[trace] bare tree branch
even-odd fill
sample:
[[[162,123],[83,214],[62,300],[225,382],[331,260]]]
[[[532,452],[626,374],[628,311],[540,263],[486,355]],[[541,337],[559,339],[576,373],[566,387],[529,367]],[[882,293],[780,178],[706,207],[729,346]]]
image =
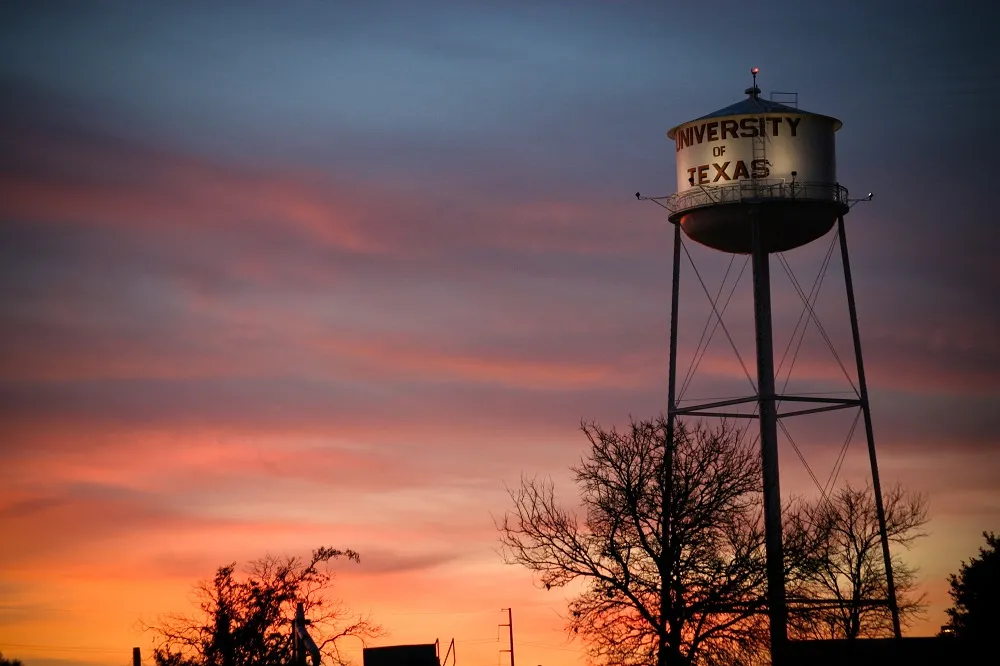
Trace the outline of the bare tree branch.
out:
[[[807,638],[847,638],[892,636],[891,613],[887,602],[888,591],[873,489],[869,486],[858,489],[847,485],[828,498],[795,507],[793,520],[804,526],[811,539],[812,562],[800,568],[802,585],[798,595],[808,599],[832,599],[836,604],[820,606],[804,606],[793,611],[790,618],[794,635]],[[891,545],[908,548],[925,533],[921,530],[927,521],[926,497],[909,495],[897,485],[883,495],[887,534]],[[896,555],[891,559],[898,607],[902,623],[908,624],[923,613],[925,598],[917,593],[916,570]]]
[[[546,588],[565,586],[574,581],[584,581],[584,591],[570,601],[568,630],[584,639],[592,662],[604,664],[719,664],[731,662],[740,650],[759,650],[767,634],[766,620],[761,617],[765,584],[759,460],[752,440],[727,423],[716,430],[679,426],[669,439],[665,417],[650,421],[633,421],[624,433],[585,422],[581,428],[591,446],[579,464],[572,468],[581,499],[580,512],[570,512],[557,503],[552,481],[526,477],[510,492],[513,508],[497,522],[505,560],[531,569]],[[673,447],[669,507],[670,534],[663,534],[663,487],[666,477],[664,452],[669,444]]]
[[[155,626],[145,626],[158,638],[153,657],[159,666],[268,666],[290,663],[292,648],[290,638],[296,605],[302,603],[310,624],[309,629],[326,659],[335,664],[346,664],[339,646],[343,638],[354,637],[363,640],[383,635],[382,629],[367,616],[351,614],[341,600],[328,597],[335,576],[328,568],[332,560],[343,558],[356,562],[360,559],[355,551],[321,547],[313,552],[309,559],[268,555],[250,563],[245,573],[237,574],[235,563],[220,567],[211,581],[203,581],[195,586],[198,613],[193,616],[166,616]]]

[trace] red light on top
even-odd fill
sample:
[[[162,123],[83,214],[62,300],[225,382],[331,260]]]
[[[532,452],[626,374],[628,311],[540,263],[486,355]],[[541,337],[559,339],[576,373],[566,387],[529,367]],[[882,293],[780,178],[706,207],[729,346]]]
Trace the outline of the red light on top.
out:
[[[759,73],[759,69],[760,68],[754,67],[750,70],[751,72],[751,74],[756,75]]]

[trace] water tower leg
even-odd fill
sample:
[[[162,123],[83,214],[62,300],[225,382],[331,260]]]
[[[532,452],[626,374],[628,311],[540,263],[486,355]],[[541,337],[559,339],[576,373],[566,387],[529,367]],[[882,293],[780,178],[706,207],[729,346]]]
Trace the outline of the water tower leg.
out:
[[[676,396],[676,370],[678,323],[679,291],[680,258],[681,242],[681,227],[679,223],[674,223],[673,267],[671,305],[670,338],[668,378],[668,410],[667,414],[668,436],[668,442],[673,443],[673,429],[675,424]],[[671,447],[668,446],[667,454],[672,454]],[[669,465],[665,462],[665,466],[670,469]]]
[[[853,338],[859,383],[859,390],[867,439],[875,501],[887,584],[887,594],[895,638],[901,638],[901,627],[893,577],[885,514],[881,490],[873,432],[870,407],[867,390],[856,309],[843,216],[838,217],[838,229]]]
[[[785,647],[787,640],[787,614],[784,579],[781,508],[778,462],[776,404],[775,399],[769,269],[769,255],[762,245],[759,212],[752,208],[750,214],[753,239],[752,252],[753,281],[761,454],[763,474],[767,587],[772,662],[773,666],[784,666]]]
[[[673,263],[669,354],[667,428],[665,443],[661,505],[661,552],[671,562],[673,545],[671,540],[672,528],[672,477],[675,427],[676,423],[676,369],[678,325],[681,231],[680,223],[674,223]],[[671,616],[672,597],[671,592],[676,583],[672,576],[666,580],[661,580],[660,601],[660,618],[666,618]],[[658,660],[659,664],[670,663],[670,658],[666,646],[661,646]],[[671,645],[669,652],[674,653],[677,645]],[[672,628],[664,626],[662,630],[667,631]],[[668,567],[671,572],[674,567]]]

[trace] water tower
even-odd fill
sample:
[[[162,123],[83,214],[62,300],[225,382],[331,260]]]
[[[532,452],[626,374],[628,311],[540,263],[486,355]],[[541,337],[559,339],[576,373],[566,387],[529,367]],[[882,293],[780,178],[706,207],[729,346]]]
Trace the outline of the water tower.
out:
[[[767,593],[773,664],[782,666],[787,636],[787,607],[784,580],[777,430],[781,418],[859,407],[863,415],[888,589],[888,599],[895,635],[901,636],[871,420],[843,218],[855,202],[872,198],[852,200],[836,177],[835,134],[843,124],[833,117],[804,111],[796,104],[763,99],[756,83],[758,69],[753,68],[753,84],[742,101],[677,126],[667,132],[676,149],[677,193],[668,196],[636,198],[653,201],[666,209],[674,229],[668,404],[668,429],[672,433],[675,420],[682,416],[747,417],[718,411],[736,405],[755,405],[753,417],[759,421],[765,522]],[[838,233],[859,384],[852,398],[776,394],[771,308],[770,255],[801,247],[829,233],[835,226]],[[679,407],[676,376],[679,291],[682,232],[694,242],[725,253],[748,255],[752,266],[756,371],[755,394]],[[711,307],[721,322],[715,301]]]

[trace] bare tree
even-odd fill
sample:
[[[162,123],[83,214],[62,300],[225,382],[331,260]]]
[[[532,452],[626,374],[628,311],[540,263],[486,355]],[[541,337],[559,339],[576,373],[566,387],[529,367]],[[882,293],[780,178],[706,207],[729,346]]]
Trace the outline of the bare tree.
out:
[[[804,638],[847,638],[892,636],[892,621],[888,601],[888,590],[873,489],[870,485],[860,489],[847,485],[832,495],[812,503],[803,503],[785,519],[799,523],[812,539],[810,563],[799,572],[802,578],[801,595],[813,600],[813,605],[797,608],[790,616],[792,634]],[[920,530],[927,523],[927,504],[924,496],[908,494],[897,486],[883,496],[887,533],[890,544],[907,548],[925,534]],[[916,570],[899,557],[897,552],[891,559],[897,601],[901,622],[906,625],[923,612],[925,598],[917,592]]]
[[[340,600],[327,596],[334,576],[327,566],[331,561],[342,557],[357,562],[360,556],[354,551],[320,547],[307,562],[297,557],[266,556],[252,562],[244,575],[237,574],[235,563],[220,567],[212,580],[200,583],[196,588],[199,612],[195,617],[174,615],[163,619],[159,625],[148,627],[159,638],[153,656],[158,666],[268,666],[291,663],[291,627],[297,603],[302,603],[310,622],[310,631],[324,656],[332,663],[345,665],[346,661],[340,650],[340,639],[350,636],[364,640],[382,635],[382,629],[368,617],[349,612]]]
[[[626,432],[582,424],[591,448],[573,470],[583,507],[574,512],[558,504],[552,482],[523,477],[519,488],[510,491],[513,507],[497,524],[507,563],[519,563],[535,572],[546,589],[582,581],[584,590],[570,601],[568,629],[584,638],[592,661],[605,664],[737,664],[767,648],[767,624],[764,609],[765,576],[760,464],[754,441],[727,423],[714,430],[678,425],[671,439],[663,417],[653,421],[633,421]],[[804,540],[795,536],[786,540],[794,546]],[[797,560],[792,553],[788,559],[790,572]]]

